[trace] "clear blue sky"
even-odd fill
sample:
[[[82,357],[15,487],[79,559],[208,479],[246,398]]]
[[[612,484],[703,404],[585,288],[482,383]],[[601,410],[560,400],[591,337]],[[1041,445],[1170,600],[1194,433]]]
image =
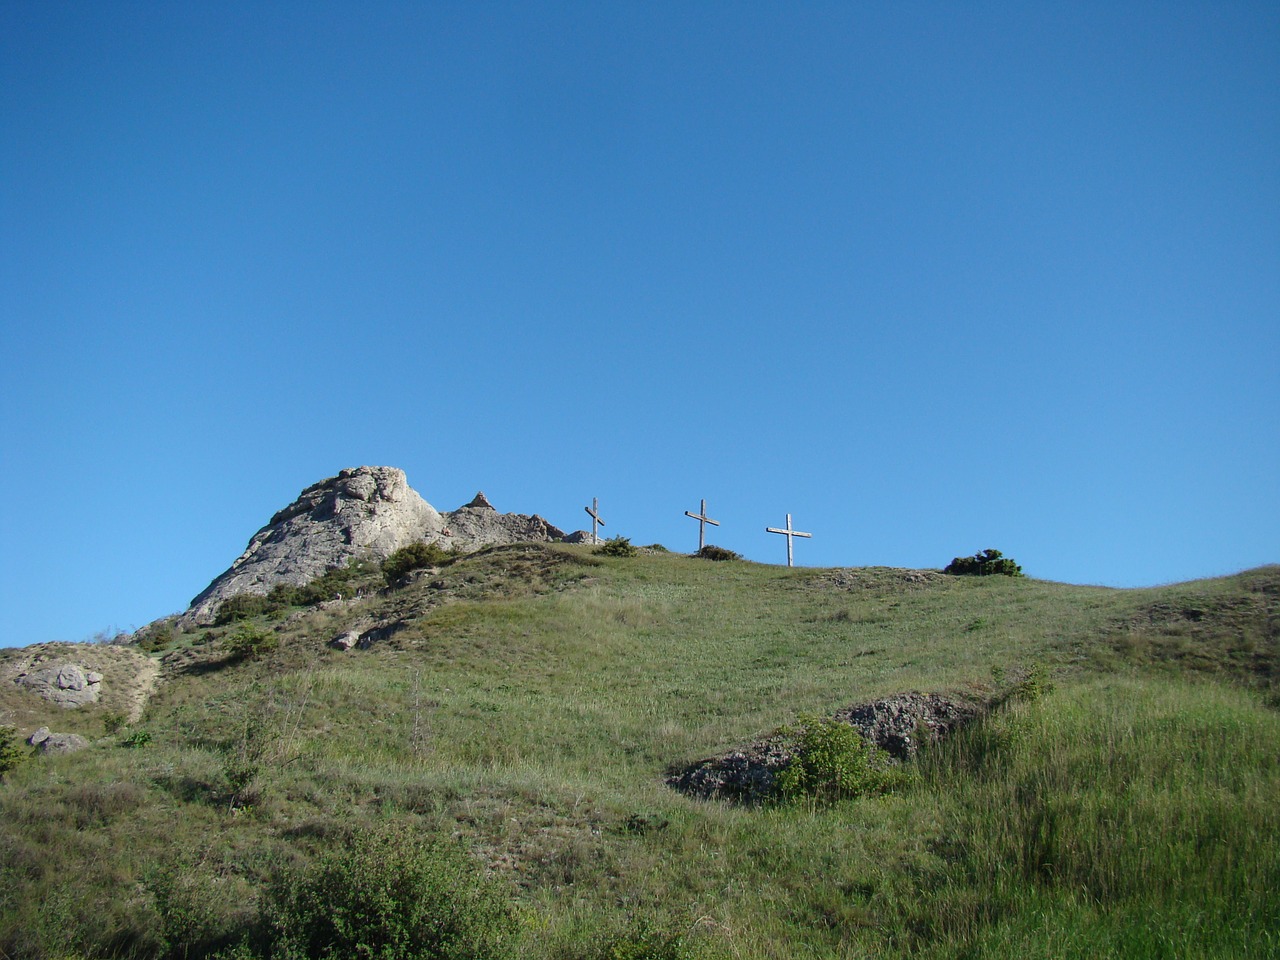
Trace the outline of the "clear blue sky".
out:
[[[1175,582],[1280,561],[1280,7],[1273,2],[1043,3],[69,3],[11,0],[0,7],[0,557],[0,645],[79,638],[176,612],[241,553],[251,535],[304,487],[349,465],[395,464],[437,509],[455,509],[482,488],[498,506],[578,529],[594,495],[612,533],[694,549],[699,498],[722,523],[712,540],[762,562],[784,562],[784,541],[763,531],[788,514],[814,537],[795,546],[799,564],[935,567],[989,546],[1004,550],[1035,577],[1123,586]]]

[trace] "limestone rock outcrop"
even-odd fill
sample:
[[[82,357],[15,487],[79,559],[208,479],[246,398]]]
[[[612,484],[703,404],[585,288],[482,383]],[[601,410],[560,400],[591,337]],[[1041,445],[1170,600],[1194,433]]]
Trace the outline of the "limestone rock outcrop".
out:
[[[292,504],[275,514],[269,523],[254,535],[242,556],[193,600],[188,614],[198,621],[208,619],[222,601],[231,596],[246,593],[266,595],[275,584],[303,585],[352,557],[384,558],[399,548],[417,540],[438,538],[446,525],[440,514],[409,486],[404,472],[398,468],[361,466],[342,470],[338,475],[307,487]]]
[[[183,619],[195,624],[211,622],[221,602],[238,594],[266,594],[277,584],[301,586],[352,558],[384,559],[396,550],[418,541],[437,542],[447,548],[470,550],[497,544],[562,541],[566,534],[537,515],[500,514],[482,492],[458,510],[441,514],[409,486],[404,471],[391,467],[364,466],[342,470],[337,476],[312,485],[253,536],[242,556],[195,598]]]
[[[456,510],[446,514],[446,530],[440,541],[446,547],[456,545],[467,550],[490,545],[523,542],[541,542],[564,541],[565,533],[537,515],[499,514],[483,492],[478,492],[471,502]]]
[[[28,669],[18,673],[13,678],[14,683],[52,703],[65,708],[74,708],[98,701],[101,687],[102,675],[92,670],[86,670],[79,664],[61,660],[51,660],[39,655]]]

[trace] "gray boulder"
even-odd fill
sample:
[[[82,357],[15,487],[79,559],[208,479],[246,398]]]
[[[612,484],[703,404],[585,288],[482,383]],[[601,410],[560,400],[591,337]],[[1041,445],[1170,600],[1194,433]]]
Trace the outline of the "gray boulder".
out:
[[[74,708],[98,701],[102,682],[102,675],[93,671],[86,671],[80,664],[64,661],[37,661],[28,671],[19,673],[13,681],[22,688],[64,708]]]
[[[360,635],[357,631],[352,630],[335,637],[328,642],[329,647],[343,651],[348,651],[357,645]]]
[[[50,733],[39,742],[37,746],[38,751],[43,754],[60,754],[76,752],[89,746],[88,740],[81,735],[70,733]]]

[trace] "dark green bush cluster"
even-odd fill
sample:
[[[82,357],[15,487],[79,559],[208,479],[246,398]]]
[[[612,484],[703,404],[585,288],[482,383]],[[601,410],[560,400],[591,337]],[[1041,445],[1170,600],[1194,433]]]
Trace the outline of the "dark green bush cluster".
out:
[[[866,739],[850,724],[832,718],[802,717],[792,732],[792,761],[775,776],[775,790],[781,800],[791,802],[809,798],[823,802],[888,792],[909,782],[910,774],[895,763],[888,753]]]
[[[380,960],[494,960],[511,956],[514,921],[495,884],[483,877],[459,846],[382,828],[359,837],[323,855],[307,870],[277,876],[266,893],[264,915],[270,947],[265,955],[288,960],[345,960],[349,958]]]
[[[460,555],[455,551],[446,550],[439,543],[419,541],[397,550],[382,562],[382,572],[387,584],[393,584],[413,570],[443,565],[456,559]]]
[[[627,558],[637,556],[638,550],[627,537],[619,536],[610,539],[592,551],[596,554],[610,557]]]
[[[279,645],[278,636],[272,631],[249,624],[245,624],[223,642],[224,649],[230,658],[238,660],[252,660],[257,659],[277,649]]]
[[[730,561],[742,559],[741,554],[715,545],[707,544],[700,549],[695,556],[700,558],[715,561]]]
[[[273,616],[291,608],[310,606],[326,601],[357,594],[361,589],[375,586],[381,568],[371,561],[351,559],[346,565],[332,568],[306,585],[276,584],[266,596],[251,594],[240,594],[229,598],[220,604],[215,615],[214,626],[221,626],[264,615]]]
[[[135,634],[136,643],[141,650],[148,653],[163,651],[171,645],[174,639],[174,631],[169,623],[160,623],[142,629]]]
[[[1002,575],[1017,577],[1022,575],[1022,568],[1011,558],[1003,557],[999,550],[987,549],[971,557],[957,557],[944,569],[944,573],[956,575]]]
[[[232,596],[225,600],[219,605],[214,621],[214,626],[221,626],[256,617],[268,612],[269,602],[267,597],[248,593]]]

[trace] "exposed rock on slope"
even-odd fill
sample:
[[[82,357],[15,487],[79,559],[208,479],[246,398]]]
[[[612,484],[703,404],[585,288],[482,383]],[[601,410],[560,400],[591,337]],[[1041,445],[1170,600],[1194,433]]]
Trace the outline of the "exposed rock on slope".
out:
[[[910,759],[918,750],[920,737],[937,740],[981,715],[989,705],[980,701],[945,696],[935,693],[904,693],[898,695],[845,708],[834,715],[834,719],[851,724],[868,740],[885,750],[899,761]],[[666,777],[669,786],[691,796],[720,799],[743,803],[761,802],[772,795],[777,773],[792,762],[791,745],[788,736],[776,733],[744,748],[699,761]]]
[[[27,732],[46,725],[55,727],[64,722],[65,710],[80,708],[128,715],[133,723],[139,718],[155,683],[158,665],[134,647],[112,644],[76,644],[55,642],[27,647],[0,650],[0,715],[8,723]]]
[[[499,514],[482,492],[459,510],[441,514],[408,485],[405,473],[397,468],[365,466],[345,469],[338,475],[306,488],[294,503],[277,513],[251,540],[245,553],[193,600],[185,618],[194,623],[209,622],[223,600],[240,593],[265,595],[277,584],[301,586],[355,556],[382,560],[398,549],[416,541],[438,541],[442,546],[470,550],[494,544],[561,541],[565,534],[537,515]]]
[[[50,702],[66,708],[73,708],[98,701],[102,675],[94,671],[87,671],[78,664],[65,661],[50,661],[39,658],[27,672],[20,673],[13,679],[18,685]]]
[[[537,515],[499,514],[482,492],[478,492],[471,502],[446,515],[447,521],[446,531],[440,542],[447,546],[456,544],[464,549],[473,549],[482,546],[520,542],[539,542],[564,541],[565,533]]]
[[[276,584],[304,585],[331,568],[357,556],[383,557],[415,540],[439,537],[446,523],[439,513],[408,485],[404,472],[394,467],[365,467],[344,469],[339,475],[306,488],[292,504],[275,514],[269,523],[254,535],[244,553],[230,567],[193,600],[189,612],[197,621],[210,618],[220,603],[228,597],[243,593],[266,594]]]

